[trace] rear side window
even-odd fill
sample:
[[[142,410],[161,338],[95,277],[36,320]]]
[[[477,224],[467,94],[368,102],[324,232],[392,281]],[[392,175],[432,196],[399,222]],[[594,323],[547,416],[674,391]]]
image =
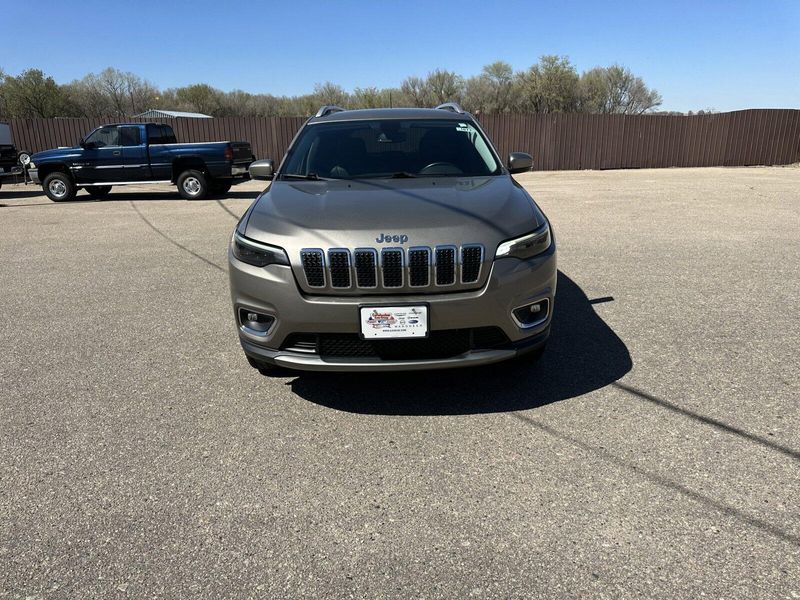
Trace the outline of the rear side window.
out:
[[[167,125],[161,125],[162,135],[162,143],[167,144],[172,144],[177,143],[177,141],[173,131],[171,127]]]
[[[122,146],[137,146],[141,144],[140,135],[140,129],[137,127],[120,127],[120,141]]]
[[[166,144],[177,143],[171,127],[167,125],[148,125],[147,129],[148,135],[148,140],[150,144]]]

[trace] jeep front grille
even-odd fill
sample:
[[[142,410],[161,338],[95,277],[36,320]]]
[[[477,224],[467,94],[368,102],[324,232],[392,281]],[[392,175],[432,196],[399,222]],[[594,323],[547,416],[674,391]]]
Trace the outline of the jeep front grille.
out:
[[[469,244],[459,247],[452,245],[443,245],[434,247],[384,248],[379,250],[371,248],[357,248],[352,251],[346,248],[316,249],[303,249],[300,254],[303,273],[308,287],[313,288],[337,290],[372,290],[396,293],[409,293],[416,289],[445,288],[452,285],[455,290],[458,285],[472,287],[480,281],[485,255],[483,246],[476,244]]]
[[[301,253],[301,258],[306,279],[309,287],[320,288],[325,286],[325,279],[324,256],[321,250],[303,250]]]

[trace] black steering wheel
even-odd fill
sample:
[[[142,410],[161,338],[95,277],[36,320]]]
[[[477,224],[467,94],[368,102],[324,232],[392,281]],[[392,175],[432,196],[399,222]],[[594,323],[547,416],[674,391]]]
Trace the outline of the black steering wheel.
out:
[[[426,174],[430,170],[434,171],[434,173],[455,174],[459,174],[463,172],[455,164],[448,162],[441,161],[430,163],[419,171],[419,174]]]

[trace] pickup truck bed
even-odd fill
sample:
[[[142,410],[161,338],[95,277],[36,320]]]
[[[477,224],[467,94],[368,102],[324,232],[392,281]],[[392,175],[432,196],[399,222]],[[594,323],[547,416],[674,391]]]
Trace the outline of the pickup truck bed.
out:
[[[151,123],[147,124],[117,124],[103,126],[92,131],[77,147],[44,151],[34,155],[29,172],[33,181],[42,185],[50,200],[61,201],[73,198],[78,189],[85,188],[88,193],[96,198],[105,197],[113,186],[170,182],[178,186],[179,193],[186,199],[200,199],[212,194],[226,193],[232,185],[248,179],[248,168],[254,158],[249,142],[224,142],[177,143],[171,126]]]

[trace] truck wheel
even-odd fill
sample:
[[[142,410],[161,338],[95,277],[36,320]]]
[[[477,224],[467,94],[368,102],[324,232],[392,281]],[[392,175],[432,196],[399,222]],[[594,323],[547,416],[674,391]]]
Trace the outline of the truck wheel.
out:
[[[205,198],[209,191],[209,187],[205,176],[202,172],[195,170],[186,170],[178,176],[177,184],[180,195],[185,199],[190,200],[196,200]]]
[[[67,174],[62,172],[55,172],[46,176],[42,184],[43,189],[48,198],[55,202],[68,201],[74,199],[76,192],[75,184]]]
[[[106,198],[109,194],[113,186],[91,186],[86,188],[87,193],[94,199],[102,199]]]
[[[230,190],[232,186],[232,182],[227,182],[221,181],[223,182],[212,182],[211,186],[211,190],[213,194],[218,195],[224,195]]]

